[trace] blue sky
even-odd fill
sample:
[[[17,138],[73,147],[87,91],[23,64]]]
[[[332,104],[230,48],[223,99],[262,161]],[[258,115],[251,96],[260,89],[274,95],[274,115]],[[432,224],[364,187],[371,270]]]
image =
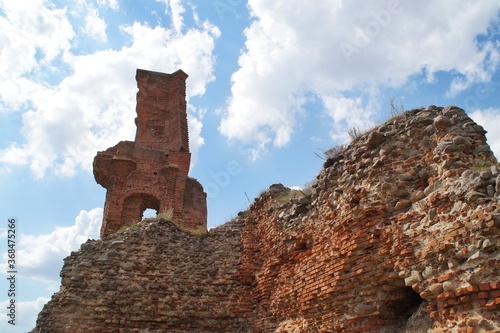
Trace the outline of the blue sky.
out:
[[[498,1],[437,2],[433,1],[318,1],[210,0],[202,1],[162,0],[26,0],[20,1],[0,0],[0,216],[0,252],[3,256],[0,274],[0,332],[25,332],[34,326],[36,315],[43,305],[59,287],[62,259],[89,238],[98,238],[105,192],[93,179],[91,164],[96,152],[114,145],[121,140],[133,140],[135,132],[135,68],[167,72],[183,69],[188,74],[187,91],[191,149],[193,156],[191,175],[203,184],[208,194],[209,227],[220,225],[244,210],[255,197],[273,183],[280,182],[288,186],[302,186],[314,179],[324,162],[315,155],[331,147],[348,141],[347,131],[354,127],[367,129],[390,118],[390,97],[408,109],[431,105],[459,105],[490,132],[486,136],[496,155],[500,157],[500,37]],[[6,324],[6,224],[9,217],[18,218],[18,313],[16,328]]]

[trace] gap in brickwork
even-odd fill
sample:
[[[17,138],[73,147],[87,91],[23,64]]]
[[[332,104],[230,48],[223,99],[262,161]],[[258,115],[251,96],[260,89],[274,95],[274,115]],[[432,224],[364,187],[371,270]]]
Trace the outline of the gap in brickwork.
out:
[[[155,218],[157,216],[158,212],[156,209],[150,208],[148,208],[144,210],[142,214],[142,219],[149,218]]]
[[[424,300],[420,296],[417,292],[416,292],[410,287],[400,287],[392,292],[397,296],[395,300],[391,301],[387,304],[387,308],[397,317],[399,317],[403,321],[407,321],[412,315],[419,307]]]
[[[392,314],[393,321],[394,325],[389,325],[381,332],[388,333],[427,333],[432,329],[433,321],[430,317],[429,313],[427,309],[428,302],[421,298],[419,294],[410,287],[397,287],[391,291],[389,296],[392,300],[386,303],[386,311]]]

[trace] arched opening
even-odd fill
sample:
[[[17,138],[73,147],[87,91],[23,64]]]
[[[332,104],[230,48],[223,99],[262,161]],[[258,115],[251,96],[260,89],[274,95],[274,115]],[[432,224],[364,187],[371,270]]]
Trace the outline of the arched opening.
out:
[[[410,287],[399,287],[393,291],[395,298],[386,304],[388,311],[390,312],[402,320],[406,321],[410,318],[413,313],[415,313],[422,303],[424,301],[417,292],[416,292]]]
[[[415,333],[426,332],[433,327],[433,321],[427,309],[427,301],[421,298],[419,294],[410,287],[397,287],[391,291],[391,299],[385,303],[386,309],[395,324],[394,328],[395,332],[408,333]]]
[[[137,193],[131,195],[125,199],[123,207],[122,218],[122,222],[125,226],[140,222],[144,218],[151,214],[155,218],[158,211],[159,211],[160,203],[158,199],[151,195],[142,193]]]
[[[156,209],[150,208],[148,208],[144,210],[142,215],[142,219],[151,218],[156,218],[158,211]]]

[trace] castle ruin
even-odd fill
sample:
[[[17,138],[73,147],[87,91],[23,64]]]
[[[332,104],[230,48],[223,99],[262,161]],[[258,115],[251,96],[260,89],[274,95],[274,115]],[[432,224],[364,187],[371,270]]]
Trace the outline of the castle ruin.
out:
[[[206,205],[206,194],[198,180],[188,177],[191,156],[189,149],[188,127],[185,95],[187,74],[181,70],[168,74],[138,69],[136,75],[138,90],[135,122],[137,127],[135,141],[122,141],[105,151],[98,152],[93,164],[95,180],[107,190],[101,234],[101,238],[110,235],[125,227],[141,220],[144,211],[149,208],[161,213],[171,210],[173,219],[178,226],[187,230],[206,229],[207,212]]]

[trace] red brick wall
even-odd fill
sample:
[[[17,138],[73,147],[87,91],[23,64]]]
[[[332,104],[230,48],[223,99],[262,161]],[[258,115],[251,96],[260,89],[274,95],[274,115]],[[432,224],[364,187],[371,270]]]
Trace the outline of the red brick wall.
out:
[[[137,94],[137,117],[135,121],[137,126],[135,142],[122,142],[104,152],[99,152],[94,161],[94,174],[97,182],[107,189],[101,237],[107,236],[142,219],[142,213],[147,208],[155,209],[160,213],[173,208],[173,220],[188,229],[206,229],[206,196],[201,185],[186,189],[186,182],[192,183],[188,178],[190,159],[185,94],[187,74],[180,70],[172,74],[167,74],[142,70],[137,70],[136,78],[139,90]],[[184,201],[189,205],[184,207]],[[194,201],[196,205],[189,204]]]
[[[383,133],[383,139],[375,144],[374,135],[366,134],[330,161],[330,166],[321,172],[306,193],[306,204],[301,204],[297,198],[289,200],[290,189],[269,189],[249,209],[243,241],[243,253],[249,253],[242,267],[248,280],[255,279],[254,300],[257,309],[254,332],[377,332],[392,330],[402,332],[495,332],[499,330],[499,246],[500,208],[497,192],[491,193],[491,185],[499,189],[500,180],[495,158],[485,145],[484,132],[461,109],[450,107],[414,110],[374,130]],[[450,119],[446,134],[439,131],[435,119],[443,115]],[[478,170],[473,165],[492,165]]]
[[[137,227],[101,240],[87,243],[65,260],[61,288],[40,314],[36,330],[43,328],[51,332],[254,332],[402,332],[409,333],[432,332],[468,333],[499,332],[500,306],[500,207],[499,203],[500,179],[496,160],[486,143],[483,129],[472,121],[461,108],[429,108],[410,111],[372,130],[329,159],[310,187],[299,192],[275,184],[256,199],[249,209],[230,222],[198,238],[163,221],[144,222]],[[184,208],[183,223],[191,223],[202,212],[188,210],[204,200],[199,183],[188,179],[185,186]],[[130,168],[128,163],[119,161],[119,170]],[[176,166],[166,170],[176,176]]]

